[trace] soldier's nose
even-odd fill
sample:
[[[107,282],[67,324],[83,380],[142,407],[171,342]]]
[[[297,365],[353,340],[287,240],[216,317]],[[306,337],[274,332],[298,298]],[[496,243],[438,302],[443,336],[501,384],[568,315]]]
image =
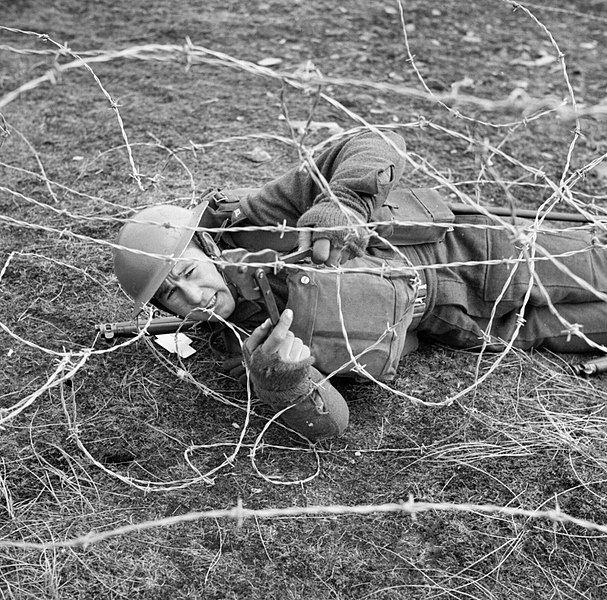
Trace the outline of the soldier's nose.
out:
[[[203,294],[204,290],[197,285],[192,283],[187,283],[182,285],[182,293],[185,300],[191,305],[199,305],[202,301],[204,296]]]

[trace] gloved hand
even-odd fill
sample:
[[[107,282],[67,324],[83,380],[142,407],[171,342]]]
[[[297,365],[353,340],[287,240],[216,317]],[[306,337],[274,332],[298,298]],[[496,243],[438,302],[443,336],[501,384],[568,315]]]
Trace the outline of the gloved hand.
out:
[[[363,225],[368,222],[364,215],[364,203],[359,199],[360,205],[356,201],[357,195],[348,190],[332,190],[339,203],[327,194],[322,194],[311,208],[310,208],[298,219],[298,227],[330,228],[335,227],[341,227],[335,230],[303,231],[299,232],[299,249],[303,250],[312,247],[313,253],[312,258],[315,263],[321,263],[336,265],[353,256],[361,256],[366,249],[370,235],[368,229]]]
[[[257,365],[275,363],[275,368],[280,371],[297,371],[311,363],[309,348],[289,330],[292,320],[292,311],[288,310],[283,313],[279,322],[272,331],[269,319],[256,329],[246,341],[244,347],[244,354],[234,354],[222,360],[221,365],[221,370],[240,383],[245,388],[247,384],[246,369],[243,359],[251,366],[252,362],[252,357],[255,353]],[[258,370],[253,373],[255,379],[264,379],[271,375]],[[264,389],[274,388],[277,382],[266,383],[264,380]]]
[[[285,387],[284,382],[272,381],[272,377],[275,373],[293,371],[309,366],[312,362],[309,347],[299,338],[294,335],[289,329],[293,320],[293,312],[287,308],[282,314],[274,329],[271,329],[271,323],[268,318],[262,325],[255,329],[249,338],[244,342],[244,353],[245,359],[255,378],[264,380],[264,389],[280,389]]]
[[[277,411],[288,408],[281,416],[282,420],[293,429],[312,441],[333,437],[341,434],[348,424],[348,407],[341,395],[328,383],[320,383],[325,378],[311,366],[313,362],[309,347],[289,330],[293,319],[292,311],[288,309],[283,312],[277,325],[272,329],[269,320],[256,329],[244,345],[244,352],[254,388],[259,397]]]

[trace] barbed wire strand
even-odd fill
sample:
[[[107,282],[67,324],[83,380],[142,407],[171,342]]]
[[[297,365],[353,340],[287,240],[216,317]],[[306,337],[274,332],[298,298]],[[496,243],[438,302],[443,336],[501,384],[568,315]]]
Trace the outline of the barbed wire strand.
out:
[[[567,514],[559,509],[539,510],[485,504],[463,503],[437,503],[417,501],[411,497],[406,501],[373,505],[317,505],[298,507],[250,509],[244,507],[240,499],[234,508],[191,512],[177,516],[126,525],[109,530],[93,532],[67,540],[36,543],[13,540],[0,540],[0,547],[8,547],[39,550],[46,550],[80,546],[86,548],[110,538],[137,533],[147,530],[206,519],[228,519],[236,521],[241,527],[248,518],[267,519],[288,517],[293,518],[308,516],[328,516],[369,515],[379,513],[404,513],[414,518],[418,514],[432,511],[468,513],[487,515],[504,515],[512,517],[526,517],[530,519],[546,520],[556,523],[575,525],[581,528],[607,534],[607,525],[599,524]]]
[[[565,58],[549,30],[521,5],[517,4],[546,34],[557,52],[571,101],[506,98],[495,102],[460,93],[438,94],[429,89],[417,67],[407,39],[403,5],[399,2],[400,18],[409,59],[425,92],[404,86],[329,77],[313,71],[303,75],[276,71],[186,42],[183,46],[153,44],[112,51],[74,53],[65,45],[54,42],[46,35],[0,26],[3,30],[37,38],[55,45],[57,50],[48,52],[1,46],[11,52],[48,54],[57,58],[67,56],[75,59],[65,64],[56,63],[45,74],[20,86],[0,99],[0,110],[23,94],[47,83],[54,83],[58,74],[82,67],[88,70],[115,113],[125,143],[119,147],[127,150],[133,176],[142,190],[141,174],[135,164],[133,149],[141,145],[159,149],[176,161],[186,174],[190,185],[189,204],[195,203],[195,183],[193,174],[177,153],[212,148],[236,141],[257,139],[278,141],[298,150],[300,163],[323,189],[332,194],[330,187],[318,171],[313,156],[333,141],[361,130],[374,131],[390,143],[383,130],[412,127],[428,128],[477,147],[523,170],[534,180],[541,180],[552,192],[543,212],[531,226],[519,227],[506,220],[491,214],[425,161],[408,152],[402,154],[411,164],[461,199],[476,207],[494,222],[492,227],[504,229],[526,245],[521,256],[498,261],[452,262],[453,267],[477,264],[511,264],[514,270],[524,263],[533,274],[533,265],[540,260],[549,260],[574,280],[575,276],[557,260],[567,255],[554,256],[542,251],[536,240],[544,218],[561,201],[588,217],[592,224],[605,228],[603,222],[587,211],[585,204],[575,199],[571,190],[577,182],[605,159],[606,153],[568,175],[574,148],[580,134],[579,116],[607,114],[607,105],[600,103],[590,107],[578,107],[567,72]],[[314,99],[300,138],[290,123],[286,102],[282,102],[292,138],[263,133],[219,139],[201,144],[191,141],[188,147],[170,149],[153,136],[154,144],[132,143],[128,140],[118,106],[91,68],[91,64],[123,59],[180,62],[185,56],[188,66],[199,62],[238,69],[259,77],[269,78],[303,92],[314,91]],[[552,114],[564,119],[574,119],[576,124],[559,182],[553,181],[542,170],[525,164],[503,150],[503,144],[493,145],[419,117],[417,122],[386,127],[375,126],[323,91],[328,85],[368,87],[378,92],[386,92],[438,103],[455,116],[486,126],[517,127]],[[405,512],[409,514],[433,510],[451,510],[536,518],[571,524],[607,533],[607,526],[572,517],[559,511],[537,511],[488,505],[424,503],[410,500],[406,503],[352,507],[337,506],[255,510],[245,509],[240,505],[231,510],[194,513],[177,518],[152,521],[59,542],[32,544],[0,540],[0,545],[34,548],[43,550],[92,544],[114,536],[201,518],[231,518],[241,522],[246,518],[296,517],[311,514],[369,514],[373,512]],[[4,423],[32,405],[43,392],[55,387],[60,389],[65,416],[71,433],[81,451],[96,467],[132,486],[148,491],[153,488],[166,491],[201,482],[212,484],[211,475],[230,463],[243,447],[251,411],[252,393],[248,390],[244,425],[230,457],[209,473],[203,475],[189,459],[190,453],[213,446],[191,445],[184,454],[189,467],[197,473],[196,477],[166,482],[152,482],[124,476],[108,468],[94,457],[81,440],[74,387],[65,395],[66,384],[89,358],[134,344],[145,335],[145,329],[133,339],[108,349],[59,352],[30,342],[0,322],[0,328],[18,342],[55,357],[58,362],[56,369],[42,387],[0,414]],[[314,112],[320,101],[326,102],[358,125],[309,147],[304,144]],[[486,372],[479,376],[480,362],[473,383],[439,404],[451,404],[479,386],[513,350],[516,337],[524,322],[524,310],[536,279],[532,275],[515,333]],[[495,124],[466,115],[450,106],[450,102],[490,111],[524,107],[538,111],[517,121]],[[11,226],[37,229],[61,238],[69,237],[83,243],[118,249],[119,245],[65,229],[22,221],[2,214],[2,221]],[[4,186],[1,190],[18,199],[77,222],[98,219],[111,223],[123,223],[128,215],[93,217],[68,212]],[[309,481],[305,478],[291,482],[264,475],[254,462],[255,454],[263,444],[263,436],[276,417],[268,420],[252,447],[251,455],[255,472],[267,481],[290,484]],[[40,172],[32,175],[44,183],[55,205],[57,200],[52,188],[58,184],[49,180],[37,152],[22,134],[18,132],[36,158]],[[232,231],[302,231],[284,224],[280,227],[239,227]],[[348,351],[358,373],[368,374],[358,360],[365,354],[355,356],[348,343]],[[410,400],[421,401],[376,380],[380,387]],[[200,386],[181,363],[181,376]],[[0,282],[15,255],[13,251],[0,272]],[[225,401],[224,396],[203,388],[212,397]],[[447,265],[423,265],[429,269],[443,268]],[[129,207],[114,205],[124,213]],[[319,474],[319,462],[311,478]],[[379,337],[391,334],[388,327]],[[501,179],[494,175],[493,179],[500,185]],[[540,292],[548,294],[539,283]],[[357,227],[355,222],[346,229]],[[575,327],[565,322],[564,327]]]

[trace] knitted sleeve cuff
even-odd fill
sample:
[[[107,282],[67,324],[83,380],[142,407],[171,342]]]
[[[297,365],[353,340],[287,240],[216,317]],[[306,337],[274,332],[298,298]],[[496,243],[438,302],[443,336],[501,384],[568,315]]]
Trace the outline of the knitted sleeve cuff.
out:
[[[328,239],[333,247],[345,247],[358,257],[367,247],[369,236],[367,229],[362,225],[368,221],[369,208],[365,204],[362,199],[353,192],[342,186],[336,186],[331,189],[337,201],[333,199],[328,192],[322,192],[315,200],[315,204],[298,219],[298,226],[319,228],[313,232],[312,240],[323,239]],[[340,228],[328,230],[324,228]]]
[[[369,220],[373,207],[371,202],[366,200],[368,197],[359,195],[347,187],[342,185],[334,183],[330,185],[331,193],[324,189],[314,200],[313,205],[317,205],[326,202],[332,202],[334,197],[343,205],[354,211],[366,222]]]
[[[276,411],[287,410],[281,414],[281,419],[291,428],[313,442],[341,435],[348,425],[349,415],[348,406],[339,392],[313,367],[309,366],[305,377],[301,380],[291,389],[279,391],[272,391],[256,389],[259,397]]]
[[[293,363],[282,361],[277,353],[268,354],[258,347],[249,358],[245,353],[254,386],[258,393],[265,392],[284,392],[289,391],[291,396],[296,396],[298,391],[302,394],[307,393],[309,385],[308,381],[310,368],[314,361],[313,357]]]

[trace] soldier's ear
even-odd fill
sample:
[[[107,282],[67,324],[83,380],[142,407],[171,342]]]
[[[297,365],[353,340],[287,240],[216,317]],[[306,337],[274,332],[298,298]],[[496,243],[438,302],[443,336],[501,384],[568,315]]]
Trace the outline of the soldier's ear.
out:
[[[212,259],[217,259],[221,256],[221,251],[209,233],[205,231],[196,233],[196,238],[204,252]]]

